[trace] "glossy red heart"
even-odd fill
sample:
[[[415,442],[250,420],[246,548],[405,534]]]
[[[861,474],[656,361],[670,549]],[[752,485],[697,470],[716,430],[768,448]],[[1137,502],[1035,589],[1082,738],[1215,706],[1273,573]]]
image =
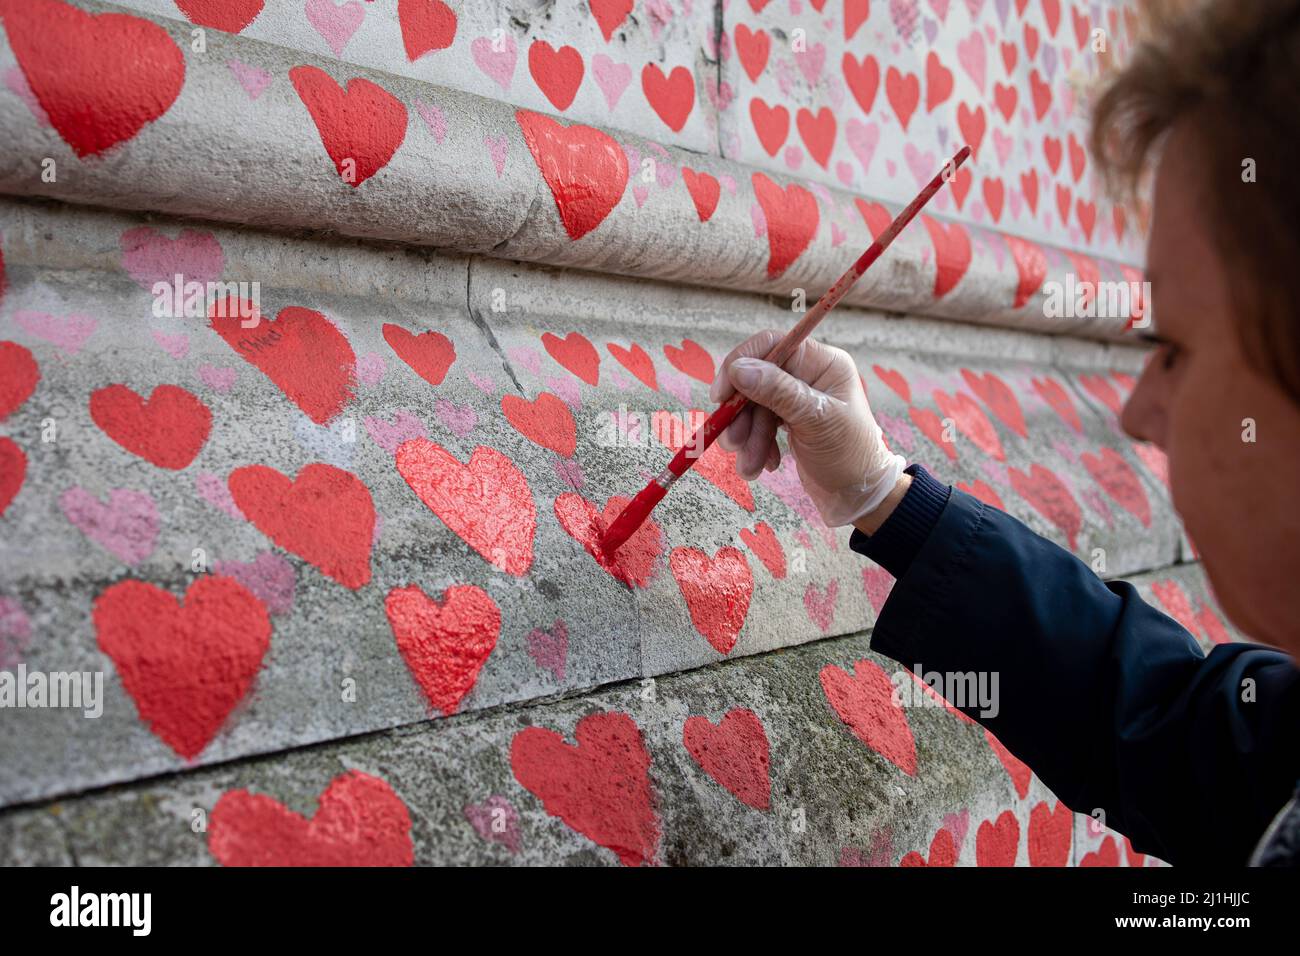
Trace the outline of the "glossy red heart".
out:
[[[265,606],[237,580],[218,575],[202,575],[190,585],[182,605],[171,593],[146,582],[128,579],[109,586],[94,601],[93,618],[99,648],[112,659],[123,686],[135,703],[139,716],[156,736],[181,756],[192,760],[206,748],[237,705],[248,695],[270,644],[271,626]]]
[[[761,561],[774,579],[783,579],[787,574],[786,559],[782,545],[774,530],[766,522],[760,521],[753,530],[742,528],[739,533],[740,538]]]
[[[620,145],[608,135],[589,126],[575,125],[566,127],[544,115],[521,109],[516,112],[516,119],[535,162],[551,192],[564,229],[574,241],[595,229],[619,203],[626,188],[629,173],[627,157]]]
[[[354,397],[356,355],[344,334],[320,312],[293,306],[282,309],[274,321],[266,320],[251,304],[231,298],[222,303],[215,303],[209,311],[209,324],[239,356],[261,371],[316,424],[325,425],[338,415]],[[257,322],[250,327],[244,327],[245,322]]]
[[[198,25],[237,34],[247,27],[262,11],[265,0],[176,0],[177,6],[190,21]]]
[[[415,334],[400,326],[389,323],[383,326],[382,334],[386,342],[401,359],[414,371],[433,386],[441,385],[456,356],[455,347],[449,338],[440,332],[433,330]]]
[[[501,452],[486,446],[477,446],[466,465],[441,446],[425,438],[412,438],[398,446],[396,458],[397,469],[424,504],[467,544],[498,569],[516,576],[524,576],[532,566],[536,513],[531,489],[524,474]]]
[[[608,343],[607,348],[620,364],[651,390],[657,390],[657,377],[654,363],[650,356],[640,345],[633,342],[629,350],[613,343]]]
[[[599,380],[599,355],[595,348],[585,336],[575,331],[562,338],[548,332],[542,335],[543,346],[553,359],[581,380],[595,387]]]
[[[164,29],[146,19],[121,13],[90,14],[58,0],[0,0],[0,13],[10,45],[31,90],[57,132],[80,158],[94,156],[137,135],[143,127],[166,113],[178,97],[185,79],[185,55]]]
[[[715,650],[724,655],[732,650],[744,625],[753,592],[753,576],[743,553],[734,547],[724,546],[711,558],[704,552],[690,547],[677,547],[670,552],[669,564],[685,600],[693,625]]]
[[[827,665],[820,670],[820,682],[827,700],[838,716],[859,740],[910,776],[915,776],[917,771],[917,756],[914,736],[901,703],[895,699],[894,686],[883,670],[872,662],[864,659],[856,661],[852,675],[833,665]]]
[[[106,435],[125,449],[162,468],[179,471],[189,465],[203,448],[211,431],[212,415],[207,406],[186,389],[173,385],[158,385],[146,400],[125,385],[115,384],[95,390],[89,399],[90,416]]]
[[[935,299],[941,298],[957,286],[968,270],[972,259],[972,249],[969,235],[963,226],[956,222],[944,224],[922,213],[920,217],[925,226],[934,246],[936,266],[936,275],[933,293]]]
[[[1007,809],[994,821],[983,821],[978,828],[976,836],[976,849],[977,867],[1011,867],[1015,866],[1019,843],[1020,825],[1014,813]]]
[[[449,6],[441,0],[398,0],[397,11],[405,50],[409,61],[413,62],[426,53],[450,47],[455,38],[457,27],[457,16]]]
[[[1136,517],[1144,527],[1150,527],[1151,521],[1150,504],[1145,491],[1136,473],[1126,459],[1112,448],[1103,447],[1098,455],[1084,452],[1080,458],[1086,470],[1111,498]]]
[[[753,188],[766,220],[769,247],[768,278],[778,278],[800,256],[813,240],[819,224],[819,207],[812,193],[800,185],[792,183],[782,188],[760,171],[752,175]]]
[[[341,178],[353,188],[357,188],[387,165],[405,139],[409,117],[402,102],[382,87],[364,78],[349,79],[345,90],[325,71],[311,66],[296,66],[289,71],[291,82],[315,124],[322,143]]]
[[[721,185],[718,179],[707,172],[699,172],[683,166],[681,170],[683,179],[701,222],[707,222],[716,210],[719,201]]]
[[[496,645],[501,627],[501,615],[498,607],[482,588],[470,585],[447,587],[440,602],[430,598],[415,584],[389,590],[385,602],[385,611],[397,645],[407,666],[431,706],[448,716],[456,712],[460,703],[473,688],[480,672]]]
[[[1069,864],[1073,825],[1073,813],[1065,804],[1058,801],[1052,810],[1046,802],[1040,802],[1031,810],[1027,841],[1029,864],[1034,867],[1063,867]]]
[[[1011,483],[1016,492],[1045,518],[1066,534],[1071,551],[1077,547],[1077,536],[1082,527],[1082,517],[1078,504],[1064,483],[1050,470],[1034,462],[1027,474],[1014,467],[1008,467]]]
[[[286,808],[276,800],[241,789],[223,794],[210,815],[208,850],[223,866],[338,867],[375,866],[412,866],[414,861],[411,820],[405,804],[384,780],[353,769],[333,779],[321,796],[316,813],[308,819]]]
[[[638,866],[655,862],[663,826],[655,809],[657,801],[649,775],[651,760],[639,728],[629,715],[617,712],[592,713],[579,720],[574,730],[575,745],[567,743],[559,733],[534,726],[517,732],[512,741],[510,755],[512,771],[520,784],[540,799],[547,813],[597,844],[613,851],[623,865]]]
[[[27,463],[26,455],[18,445],[9,438],[0,436],[0,518],[4,515],[10,505],[21,489],[25,478]]]
[[[33,393],[40,379],[40,370],[30,350],[16,343],[10,342],[0,342],[0,422],[4,420],[21,406]]]
[[[618,550],[611,555],[604,550],[602,542],[605,531],[629,503],[630,499],[612,496],[601,511],[579,494],[568,492],[557,497],[553,504],[554,512],[563,529],[583,547],[605,571],[628,586],[645,587],[653,576],[656,563],[663,547],[663,535],[660,526],[651,518],[647,518]]]
[[[748,806],[761,810],[768,810],[771,804],[770,747],[762,722],[752,710],[738,707],[727,712],[716,726],[705,716],[688,716],[683,729],[683,744],[697,764],[715,781]]]
[[[547,392],[542,392],[532,403],[521,396],[510,394],[502,396],[501,407],[507,420],[526,438],[567,458],[572,456],[576,449],[576,425],[572,412],[562,400]]]
[[[304,465],[293,480],[270,466],[255,465],[238,468],[229,475],[227,484],[235,504],[250,522],[277,545],[293,553],[345,587],[355,590],[369,582],[371,575],[370,561],[375,523],[375,511],[369,489],[352,473],[321,462]]]

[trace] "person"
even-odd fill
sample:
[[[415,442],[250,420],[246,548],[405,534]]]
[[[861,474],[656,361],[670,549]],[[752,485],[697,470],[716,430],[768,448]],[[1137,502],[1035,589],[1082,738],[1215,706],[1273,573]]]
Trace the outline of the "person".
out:
[[[1171,495],[1224,613],[1255,642],[1218,645],[1206,656],[1189,633],[1122,582],[1103,582],[1083,562],[1000,511],[937,480],[918,463],[899,474],[899,462],[886,447],[850,356],[811,339],[783,369],[760,360],[780,333],[758,333],[726,356],[710,396],[720,402],[737,390],[755,402],[720,439],[747,480],[779,465],[778,426],[785,430],[801,481],[829,526],[853,525],[850,545],[892,573],[897,580],[872,632],[871,648],[917,671],[997,672],[1001,699],[994,717],[966,707],[1075,812],[1103,815],[1108,827],[1128,836],[1134,849],[1174,864],[1300,865],[1300,673],[1292,657],[1300,650],[1300,507],[1300,321],[1290,280],[1300,255],[1300,186],[1290,153],[1300,141],[1300,0],[1211,0],[1153,30],[1094,103],[1092,153],[1110,183],[1131,190],[1154,179],[1147,259],[1156,346],[1120,417],[1126,433],[1166,451]]]

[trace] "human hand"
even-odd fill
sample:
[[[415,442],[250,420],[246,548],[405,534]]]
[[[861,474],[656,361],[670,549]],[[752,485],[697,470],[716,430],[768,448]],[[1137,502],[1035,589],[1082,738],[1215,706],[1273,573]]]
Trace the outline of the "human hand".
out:
[[[775,434],[784,425],[800,480],[828,527],[862,523],[860,519],[874,515],[881,520],[868,520],[864,531],[874,530],[883,519],[878,513],[888,498],[891,511],[909,482],[903,474],[904,460],[888,450],[869,406],[853,359],[844,351],[808,338],[783,369],[761,360],[782,337],[782,333],[768,329],[749,338],[726,356],[711,388],[710,399],[720,403],[738,391],[755,404],[745,408],[718,439],[725,449],[737,453],[737,472],[748,481],[757,477],[763,469],[774,470],[782,461]]]

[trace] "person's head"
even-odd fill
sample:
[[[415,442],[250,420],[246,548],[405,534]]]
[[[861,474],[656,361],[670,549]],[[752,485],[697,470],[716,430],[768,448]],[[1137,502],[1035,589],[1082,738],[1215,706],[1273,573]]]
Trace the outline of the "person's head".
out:
[[[1171,494],[1226,614],[1248,635],[1300,655],[1300,339],[1300,173],[1293,151],[1300,148],[1300,0],[1213,0],[1178,4],[1182,16],[1157,18],[1144,41],[1094,105],[1093,154],[1112,184],[1133,189],[1154,171],[1154,194],[1147,264],[1154,330],[1160,342],[1122,413],[1121,423],[1133,437],[1158,444],[1168,455]]]

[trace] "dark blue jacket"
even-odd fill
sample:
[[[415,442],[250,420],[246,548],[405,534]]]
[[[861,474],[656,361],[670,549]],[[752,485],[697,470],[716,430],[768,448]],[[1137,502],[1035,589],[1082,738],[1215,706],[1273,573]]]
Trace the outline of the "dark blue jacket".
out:
[[[1073,811],[1089,814],[1102,807],[1107,826],[1129,837],[1135,849],[1174,863],[1245,865],[1267,828],[1291,797],[1300,774],[1300,671],[1283,652],[1246,643],[1216,646],[1207,657],[1184,628],[1141,600],[1131,584],[1101,581],[1083,562],[1006,514],[938,481],[914,464],[912,487],[894,514],[870,537],[855,531],[850,544],[898,578],[874,629],[871,647],[910,668],[926,671],[998,672],[1000,709],[995,717],[980,719],[978,704],[962,709],[989,729]],[[1242,701],[1246,679],[1254,681],[1253,702]]]

